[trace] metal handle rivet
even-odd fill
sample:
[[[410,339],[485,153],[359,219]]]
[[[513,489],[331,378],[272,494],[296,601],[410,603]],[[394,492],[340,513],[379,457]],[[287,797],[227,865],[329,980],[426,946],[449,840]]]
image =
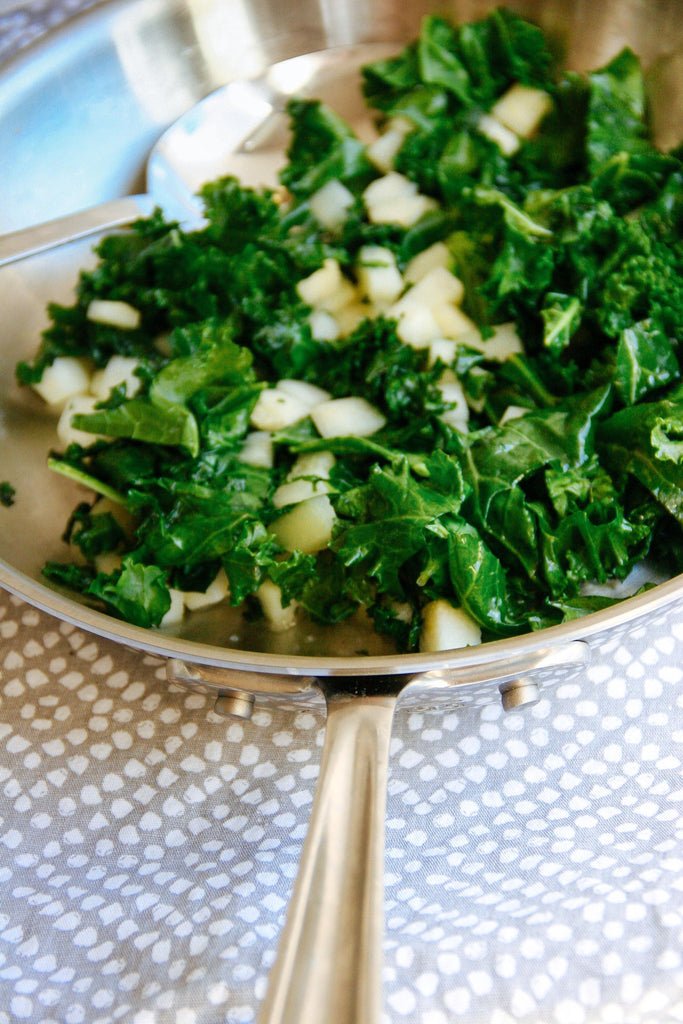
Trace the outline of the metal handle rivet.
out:
[[[254,695],[245,692],[235,691],[225,691],[218,696],[214,705],[214,711],[221,716],[230,717],[236,717],[244,719],[249,719],[252,713],[255,701]]]
[[[503,684],[500,688],[503,709],[506,711],[514,710],[523,706],[535,703],[539,700],[540,694],[540,688],[538,684],[532,680],[522,678]]]

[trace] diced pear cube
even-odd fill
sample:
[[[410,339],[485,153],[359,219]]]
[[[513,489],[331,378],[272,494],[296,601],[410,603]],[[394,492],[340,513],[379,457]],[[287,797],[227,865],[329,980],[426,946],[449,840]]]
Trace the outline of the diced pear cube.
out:
[[[278,390],[298,401],[309,410],[321,402],[328,400],[331,396],[327,391],[309,382],[296,379],[283,379],[278,382],[276,386]]]
[[[377,202],[368,207],[368,217],[371,222],[377,224],[397,224],[403,227],[409,227],[415,224],[427,213],[437,208],[437,202],[430,197],[419,194],[399,196],[392,200]]]
[[[469,409],[462,386],[451,370],[446,370],[439,381],[437,386],[445,402],[450,403],[452,407],[440,415],[440,419],[449,425],[461,430],[466,430],[469,416]]]
[[[417,192],[417,186],[413,181],[398,172],[392,171],[381,177],[376,179],[368,185],[363,193],[363,200],[367,206],[391,202],[404,197],[414,196]]]
[[[505,410],[499,420],[499,427],[512,420],[522,417],[530,411],[528,408],[514,405],[510,405]]]
[[[463,282],[444,266],[435,266],[424,275],[410,290],[407,295],[411,300],[425,305],[430,309],[447,304],[458,304],[462,302],[465,291]]]
[[[392,171],[371,183],[364,192],[363,196],[369,219],[372,223],[394,223],[407,227],[413,224],[437,204],[429,197],[419,194],[415,183],[400,173]]]
[[[369,160],[380,170],[385,173],[389,173],[393,168],[395,159],[404,142],[406,133],[395,127],[386,130],[367,146],[366,153]]]
[[[462,609],[454,607],[447,600],[439,599],[427,604],[422,611],[423,623],[420,635],[420,650],[424,652],[433,652],[457,649],[482,643],[480,626]]]
[[[407,301],[398,306],[398,319],[396,330],[398,337],[405,343],[416,349],[427,348],[433,340],[444,334],[434,314],[427,306]],[[388,316],[396,316],[397,307],[395,306],[388,311]]]
[[[523,138],[530,138],[553,107],[553,102],[551,96],[543,90],[518,83],[514,83],[496,102],[490,112],[502,125]]]
[[[435,338],[429,345],[429,365],[432,366],[439,360],[443,363],[448,366],[454,361],[457,351],[457,343],[454,339],[444,338]]]
[[[311,410],[311,418],[319,434],[324,438],[355,436],[360,437],[370,436],[385,426],[386,420],[382,413],[365,399],[359,396],[349,396],[322,403]]]
[[[335,341],[340,335],[340,330],[339,325],[335,317],[330,313],[322,309],[312,310],[308,320],[313,340],[326,342]]]
[[[176,625],[183,621],[185,609],[184,592],[175,588],[169,588],[171,600],[171,606],[161,620],[161,627]]]
[[[141,312],[125,301],[100,299],[95,299],[90,302],[86,312],[87,319],[91,321],[105,324],[122,329],[132,330],[139,327],[141,320]]]
[[[478,130],[490,140],[495,143],[504,155],[511,156],[519,149],[520,141],[517,135],[498,120],[490,114],[484,114],[479,119],[477,126]]]
[[[451,253],[446,244],[438,241],[422,251],[412,258],[407,265],[404,272],[404,278],[407,283],[415,284],[419,281],[430,271],[437,267],[451,268],[453,261]]]
[[[523,345],[514,323],[504,323],[493,328],[493,335],[484,339],[474,325],[470,331],[461,335],[458,340],[462,345],[476,349],[485,354],[488,359],[499,362],[503,362],[514,355],[524,353]]]
[[[484,341],[485,351],[489,358],[501,362],[505,361],[512,356],[524,353],[524,348],[514,323],[505,323],[495,326],[493,335]]]
[[[403,290],[404,286],[404,281],[397,267],[393,252],[385,247],[374,245],[367,245],[360,248],[358,264],[358,280],[360,288],[370,301],[379,306],[388,305],[396,300]]]
[[[320,494],[329,493],[332,489],[329,480],[330,472],[335,462],[334,455],[329,451],[305,453],[296,460],[287,476],[286,481],[278,487],[273,495],[272,503],[275,508],[280,508],[297,503]]]
[[[229,595],[229,585],[227,576],[224,569],[221,568],[214,579],[203,592],[199,591],[184,591],[184,604],[188,610],[196,610],[207,607],[221,602]]]
[[[329,451],[323,450],[321,451],[306,452],[298,456],[288,474],[287,479],[293,480],[301,477],[312,476],[324,479],[328,479],[336,461],[334,454]]]
[[[286,551],[301,551],[305,553],[315,553],[328,546],[336,519],[336,514],[328,496],[323,494],[301,501],[270,524],[270,531]]]
[[[139,360],[134,357],[129,357],[118,355],[113,355],[104,368],[94,372],[90,383],[90,392],[100,400],[104,400],[108,398],[112,390],[120,385],[125,384],[127,397],[131,397],[136,394],[141,385],[141,379],[134,374],[139,365]]]
[[[250,416],[250,423],[259,431],[273,431],[283,429],[299,421],[308,415],[308,407],[298,399],[276,387],[263,389],[260,394]]]
[[[440,330],[441,335],[450,339],[459,339],[464,335],[476,330],[476,325],[457,305],[445,303],[432,308],[432,312]]]
[[[90,414],[94,412],[98,399],[90,395],[76,395],[69,399],[63,409],[57,424],[57,435],[60,442],[65,448],[74,443],[86,446],[92,445],[96,441],[102,436],[72,427],[72,418],[79,414]]]
[[[350,334],[368,317],[372,317],[374,310],[366,303],[359,301],[354,301],[338,311],[335,316],[339,329],[340,334],[343,338]]]
[[[90,385],[90,364],[85,359],[68,356],[58,356],[43,372],[41,381],[34,385],[34,390],[51,406],[55,408],[62,408],[67,400],[74,396],[88,392]]]
[[[252,466],[270,469],[274,464],[274,449],[271,431],[252,431],[246,436],[239,454],[240,460]]]
[[[281,589],[268,578],[256,590],[256,596],[260,603],[261,607],[270,629],[275,632],[283,632],[294,627],[296,623],[296,614],[297,604],[293,601],[283,607]]]
[[[349,210],[354,203],[354,196],[342,182],[336,179],[328,181],[310,197],[310,205],[311,211],[317,220],[325,227],[331,230],[335,230],[343,225],[347,218]]]
[[[344,276],[337,260],[331,257],[324,260],[323,265],[306,278],[298,282],[296,289],[299,296],[307,305],[333,313],[355,298],[355,290],[351,284]]]

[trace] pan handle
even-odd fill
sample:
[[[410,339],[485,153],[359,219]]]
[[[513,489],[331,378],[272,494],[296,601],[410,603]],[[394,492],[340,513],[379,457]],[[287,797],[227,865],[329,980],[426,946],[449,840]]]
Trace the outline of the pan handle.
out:
[[[381,1012],[381,970],[383,931],[383,893],[385,809],[391,727],[396,695],[350,696],[346,693],[326,692],[328,715],[320,773],[307,835],[291,902],[258,1024],[378,1024]]]

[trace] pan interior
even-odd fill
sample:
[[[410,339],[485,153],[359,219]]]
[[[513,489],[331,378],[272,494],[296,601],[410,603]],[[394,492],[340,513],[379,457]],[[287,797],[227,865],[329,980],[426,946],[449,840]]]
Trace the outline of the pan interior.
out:
[[[34,163],[4,161],[5,194],[24,195],[34,178],[33,204],[24,219],[34,221],[140,187],[145,157],[173,107],[187,106],[232,76],[228,67],[217,72],[193,26],[189,48],[178,47],[179,23],[187,33],[186,8],[142,2],[104,7],[84,20],[77,32],[58,34],[19,62],[0,85],[0,132],[14,131],[20,117],[31,115],[22,125],[22,150],[34,156]],[[56,442],[54,418],[34,395],[16,385],[13,371],[18,360],[30,357],[47,322],[46,307],[49,301],[69,302],[81,267],[94,265],[89,243],[76,243],[0,270],[0,299],[3,308],[0,386],[0,436],[2,443],[0,476],[16,486],[16,503],[0,513],[0,579],[5,585],[42,606],[93,627],[98,617],[80,606],[77,598],[47,587],[40,573],[46,559],[68,560],[62,533],[74,506],[87,495],[78,486],[48,471],[45,457]],[[220,174],[235,174],[248,185],[274,185],[287,142],[286,120],[281,111],[283,98],[296,92],[323,98],[364,136],[372,127],[358,90],[360,66],[396,50],[416,30],[423,7],[410,8],[410,16],[388,24],[371,5],[365,15],[378,24],[329,33],[331,45],[320,47],[320,27],[306,35],[299,31],[261,43],[252,71],[274,101],[266,108],[260,129],[251,131],[247,145],[236,144],[229,152],[198,154],[197,137],[184,140],[176,129],[165,136],[149,173],[176,173],[190,190]],[[163,647],[165,637],[172,638],[175,651],[186,642],[213,651],[246,651],[278,657],[389,656],[393,648],[360,617],[334,627],[305,622],[284,633],[271,633],[261,623],[223,605],[194,614],[153,641]],[[660,141],[668,145],[683,129],[680,98],[674,99],[682,58],[674,51],[656,59],[651,31],[648,35],[654,121]],[[571,62],[580,68],[608,58],[631,38],[604,30],[599,41],[586,30],[582,49],[570,5],[546,4],[543,11],[550,30],[567,45]],[[52,197],[44,184],[45,168],[34,165],[45,133],[45,115],[37,113],[36,95],[50,89],[70,116],[51,120],[47,150],[58,155]],[[156,74],[147,66],[144,77],[130,72],[131,58],[151,31],[167,61]],[[174,76],[192,82],[180,99],[176,88],[171,106],[160,101],[163,78]],[[119,130],[116,155],[106,174],[101,166],[102,139]],[[92,60],[84,58],[83,32],[99,52],[102,70],[96,74]],[[245,119],[253,118],[253,90],[242,87]],[[674,25],[680,4],[660,5]],[[138,630],[125,628],[126,640],[146,645]],[[239,106],[241,82],[231,85],[230,103]],[[79,199],[72,191],[74,174],[83,181]],[[87,81],[91,102],[74,99],[79,88],[85,93]],[[106,110],[115,117],[105,132],[101,117]],[[464,13],[468,18],[484,12],[485,4]],[[124,93],[112,98],[113,80]],[[356,41],[362,35],[377,37],[374,42]],[[605,6],[596,4],[593,21]],[[68,194],[59,194],[62,177]],[[0,221],[0,229],[17,226]],[[74,103],[84,116],[75,117]]]

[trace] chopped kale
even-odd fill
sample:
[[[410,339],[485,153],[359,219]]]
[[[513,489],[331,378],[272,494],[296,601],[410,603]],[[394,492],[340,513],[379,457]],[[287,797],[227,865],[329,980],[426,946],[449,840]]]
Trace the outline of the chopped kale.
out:
[[[683,147],[664,154],[652,143],[641,64],[629,49],[586,76],[565,71],[537,25],[500,9],[477,21],[456,27],[440,16],[425,17],[418,38],[400,52],[363,68],[362,90],[380,129],[400,132],[391,168],[425,203],[415,220],[372,213],[366,190],[385,176],[367,146],[337,113],[318,100],[293,98],[288,106],[292,136],[277,192],[222,178],[201,189],[207,226],[187,233],[157,213],[99,244],[97,268],[82,274],[73,306],[50,306],[51,323],[33,360],[16,367],[20,382],[35,385],[58,356],[86,356],[99,368],[116,355],[136,358],[137,393],[118,388],[73,426],[98,436],[50,456],[50,467],[92,489],[108,503],[78,505],[64,535],[88,564],[47,564],[45,576],[139,626],[158,626],[170,609],[172,590],[203,591],[222,573],[236,607],[269,582],[313,617],[333,624],[361,609],[404,651],[417,648],[424,605],[440,597],[462,607],[489,639],[540,628],[588,613],[613,599],[585,596],[585,585],[623,579],[646,557],[674,571],[683,571]],[[379,246],[401,272],[436,242],[464,286],[461,334],[406,340],[403,308],[364,293],[357,262],[364,247]],[[371,406],[378,418],[376,430],[319,432],[313,400],[292,419],[272,424],[256,415],[264,400],[291,402],[313,384],[329,401],[353,397]],[[298,486],[327,506],[333,522],[327,544],[291,549],[279,533]],[[533,131],[517,133],[508,149],[485,128],[511,87],[542,94],[548,105]],[[98,298],[127,303],[139,312],[138,326],[125,328],[89,318],[89,305]],[[316,305],[299,285],[333,264],[339,289]],[[346,206],[343,218],[328,221],[316,205],[322,187],[336,184]],[[332,462],[321,497],[317,472],[296,476],[297,465],[323,452]],[[491,348],[501,327],[513,330],[519,347],[500,355]],[[248,454],[256,433],[266,436],[269,456]],[[13,487],[0,485],[2,504],[13,503]]]

